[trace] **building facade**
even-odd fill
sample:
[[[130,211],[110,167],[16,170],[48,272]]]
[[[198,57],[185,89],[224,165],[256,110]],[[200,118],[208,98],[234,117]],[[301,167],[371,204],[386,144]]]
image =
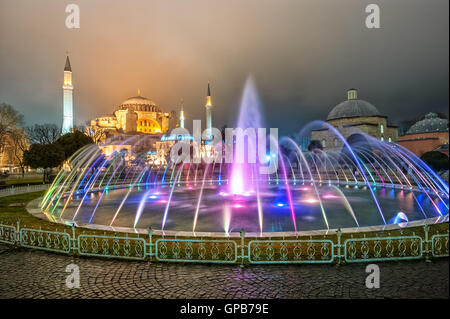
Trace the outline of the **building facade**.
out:
[[[120,134],[152,134],[161,136],[163,134],[170,131],[180,125],[175,111],[165,112],[152,101],[147,98],[141,96],[138,90],[138,95],[127,99],[122,103],[116,107],[112,114],[98,117],[90,121],[87,129],[92,132],[101,130],[106,134],[104,139]]]
[[[397,126],[389,124],[387,116],[382,115],[375,106],[368,102],[358,98],[358,93],[356,89],[351,89],[347,91],[347,100],[340,103],[333,108],[328,115],[326,122],[337,129],[349,143],[356,141],[360,141],[362,135],[361,132],[369,135],[381,141],[395,142],[398,138],[398,130]],[[325,127],[318,129],[312,131],[312,140],[316,140],[320,142],[323,149],[332,149],[341,148],[345,145],[332,131]]]
[[[398,144],[399,144],[410,150],[418,156],[422,156],[424,153],[435,150],[442,152],[448,156],[449,133],[448,120],[446,119],[439,118],[437,114],[430,112],[421,120],[412,125],[406,133],[399,138]]]

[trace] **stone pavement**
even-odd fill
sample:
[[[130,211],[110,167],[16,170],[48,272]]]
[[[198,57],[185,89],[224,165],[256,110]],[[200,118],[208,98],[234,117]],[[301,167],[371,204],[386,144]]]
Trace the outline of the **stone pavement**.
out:
[[[339,267],[332,265],[283,265],[249,266],[242,269],[237,266],[135,262],[105,259],[72,257],[0,244],[0,298],[449,298],[449,265],[448,257],[428,263],[421,261],[412,261],[385,263],[379,263],[381,288],[368,290],[365,286],[365,264],[350,264]],[[80,267],[80,289],[68,289],[65,284],[67,274],[64,269],[72,262]]]

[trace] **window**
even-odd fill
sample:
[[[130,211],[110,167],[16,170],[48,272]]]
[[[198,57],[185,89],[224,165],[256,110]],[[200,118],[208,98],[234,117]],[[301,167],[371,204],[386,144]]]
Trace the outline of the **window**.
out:
[[[392,140],[390,136],[388,139],[389,142],[392,142]]]
[[[384,126],[382,123],[380,126],[380,133],[383,134],[384,132]]]
[[[384,137],[381,137],[380,140],[383,141],[384,141]]]
[[[325,148],[326,148],[326,141],[324,138],[322,141],[322,147]]]
[[[334,146],[337,147],[338,145],[338,140],[336,137],[334,140]]]

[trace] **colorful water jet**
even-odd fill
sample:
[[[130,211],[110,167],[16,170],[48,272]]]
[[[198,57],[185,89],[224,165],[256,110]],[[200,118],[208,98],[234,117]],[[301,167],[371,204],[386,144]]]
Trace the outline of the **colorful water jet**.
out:
[[[226,234],[244,229],[248,232],[293,232],[309,230],[384,225],[390,223],[403,225],[414,220],[448,215],[449,186],[431,168],[409,151],[393,143],[385,143],[366,136],[367,143],[348,143],[335,128],[328,127],[343,144],[343,148],[324,151],[319,149],[304,150],[290,138],[282,138],[276,142],[278,152],[269,152],[262,162],[248,163],[247,143],[243,153],[237,154],[243,157],[243,162],[184,164],[169,162],[166,166],[149,161],[142,150],[149,137],[145,136],[128,137],[122,144],[131,146],[126,154],[119,147],[106,157],[98,145],[90,145],[76,153],[60,172],[41,202],[41,208],[52,220],[130,228],[152,228],[166,231],[219,232]],[[245,86],[236,127],[242,129],[264,127],[260,102],[254,82],[250,77]],[[279,162],[278,169],[268,174],[260,174],[260,167],[275,159]],[[303,136],[314,126],[327,126],[325,122],[313,121],[298,133]]]

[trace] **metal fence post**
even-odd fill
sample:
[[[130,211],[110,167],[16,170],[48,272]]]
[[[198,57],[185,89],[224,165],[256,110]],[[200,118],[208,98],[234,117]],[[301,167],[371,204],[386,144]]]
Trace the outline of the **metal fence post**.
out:
[[[74,223],[73,222],[71,226],[72,230],[72,247],[73,253],[75,256],[77,247],[76,241],[75,228]]]
[[[149,262],[153,261],[152,260],[152,229],[150,226],[148,229],[149,245]]]
[[[20,218],[17,219],[16,234],[16,242],[19,246],[21,241],[20,238]]]
[[[338,260],[337,264],[338,266],[341,265],[341,257],[342,259],[341,250],[341,238],[342,232],[340,228],[338,228],[337,233],[337,244],[338,250],[337,254]]]
[[[242,228],[240,232],[241,242],[241,263],[240,267],[243,268],[244,266],[244,253],[245,237],[245,230]]]
[[[425,248],[424,252],[425,254],[425,258],[426,262],[431,262],[430,257],[430,252],[429,235],[429,225],[425,225],[424,227],[425,237]]]

